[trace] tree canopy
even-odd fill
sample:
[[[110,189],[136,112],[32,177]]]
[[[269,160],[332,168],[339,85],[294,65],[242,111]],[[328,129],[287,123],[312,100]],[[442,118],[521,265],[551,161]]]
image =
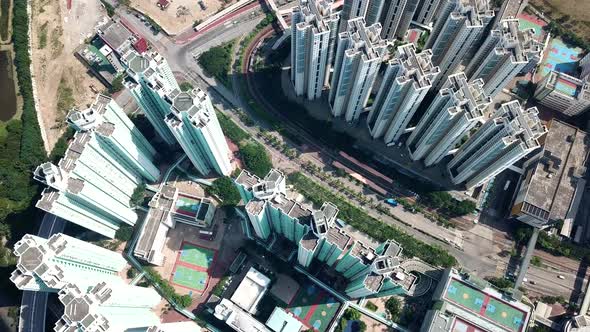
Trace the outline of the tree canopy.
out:
[[[273,165],[271,160],[265,148],[261,144],[252,142],[244,145],[240,147],[240,152],[241,156],[246,168],[247,169],[256,175],[262,178],[270,171]]]
[[[225,176],[215,180],[211,186],[207,188],[209,194],[218,196],[222,201],[222,206],[235,206],[240,202],[241,198],[240,194],[233,181],[230,177]]]

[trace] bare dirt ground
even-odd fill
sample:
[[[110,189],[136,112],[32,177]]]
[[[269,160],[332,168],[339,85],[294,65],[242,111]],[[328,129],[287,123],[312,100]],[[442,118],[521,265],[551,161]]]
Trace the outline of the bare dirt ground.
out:
[[[32,0],[33,13],[32,17],[33,73],[38,95],[38,111],[41,115],[42,121],[41,126],[46,132],[50,150],[66,128],[64,121],[65,116],[69,108],[73,106],[83,106],[95,99],[95,95],[89,88],[90,84],[101,88],[100,82],[86,73],[86,68],[73,54],[75,49],[94,33],[94,27],[106,14],[100,4],[99,0],[72,0],[72,8],[68,11],[65,0]]]
[[[563,20],[563,25],[565,28],[572,29],[577,34],[587,40],[590,40],[590,1],[586,0],[531,0],[531,4],[538,9],[542,11],[545,15],[554,20]]]
[[[157,5],[157,1],[131,0],[131,7],[147,15],[157,22],[168,34],[173,35],[178,34],[188,28],[191,28],[194,22],[199,20],[203,20],[232,4],[238,0],[202,0],[207,9],[202,10],[198,0],[172,0],[167,8],[163,10]]]

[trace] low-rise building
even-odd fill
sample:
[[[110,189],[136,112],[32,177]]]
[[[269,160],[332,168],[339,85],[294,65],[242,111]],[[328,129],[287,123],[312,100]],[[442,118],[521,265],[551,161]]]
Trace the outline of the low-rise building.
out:
[[[445,332],[468,331],[504,332],[523,332],[527,330],[531,316],[532,308],[490,286],[487,282],[449,268],[444,273],[433,295],[434,308],[428,311],[421,328],[420,332]]]
[[[572,235],[574,219],[579,208],[586,184],[585,178],[590,152],[590,135],[566,123],[553,119],[548,125],[548,132],[543,141],[543,146],[540,152],[524,166],[525,170],[512,210],[512,215],[519,220],[532,226],[542,228],[559,221],[563,221],[561,235],[568,237]]]
[[[585,79],[580,79],[561,72],[551,71],[545,78],[538,83],[533,97],[542,105],[568,116],[575,116],[583,113],[590,109],[590,83]]]

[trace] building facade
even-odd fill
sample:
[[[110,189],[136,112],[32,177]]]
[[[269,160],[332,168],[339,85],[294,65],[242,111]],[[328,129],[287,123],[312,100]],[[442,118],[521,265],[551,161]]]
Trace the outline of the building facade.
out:
[[[97,142],[106,150],[111,151],[118,161],[131,171],[136,173],[148,181],[153,182],[159,179],[160,173],[158,167],[154,164],[156,151],[153,147],[115,101],[109,97],[102,95],[98,95],[95,101],[89,108],[82,110],[75,109],[69,112],[67,119],[69,123],[76,131],[91,132]]]
[[[172,111],[166,117],[165,121],[170,130],[199,173],[206,175],[212,172],[222,175],[229,175],[233,168],[231,164],[231,153],[209,97],[204,91],[197,88],[191,91],[181,92],[177,90],[169,95],[172,105]]]
[[[369,6],[369,2],[376,2],[369,0],[347,0],[343,2],[343,6],[340,15],[340,25],[339,32],[344,32],[348,30],[348,21],[352,19],[359,18],[365,18],[368,13],[367,11]],[[372,23],[376,23],[376,21]]]
[[[333,0],[300,0],[299,6],[293,8],[291,19],[291,79],[297,96],[306,96],[309,101],[320,97],[324,88],[327,83],[335,46],[336,38],[338,32],[339,14],[332,10]]]
[[[483,122],[485,111],[493,100],[485,94],[483,88],[484,84],[481,78],[469,83],[464,73],[458,73],[448,77],[446,84],[441,88],[427,110],[406,142],[412,160],[424,159],[424,163],[428,167],[440,162],[476,125]]]
[[[440,67],[440,74],[433,83],[433,87],[438,90],[446,81],[447,76],[453,74],[466,59],[471,59],[479,47],[484,33],[488,25],[494,18],[494,12],[489,4],[489,0],[443,0],[436,16],[437,19],[425,47],[432,50],[432,61],[434,65]]]
[[[530,29],[522,31],[519,28],[519,23],[518,19],[509,19],[500,21],[499,25],[493,30],[490,33],[469,64],[466,69],[466,73],[470,80],[481,79],[485,82],[484,91],[493,98],[522,71],[527,67],[534,66],[539,63],[543,47],[542,43],[538,42],[534,37],[534,30]]]
[[[365,108],[371,92],[379,69],[386,51],[386,42],[380,38],[381,24],[375,24],[369,27],[365,26],[363,18],[356,18],[348,21],[348,31],[339,34],[334,71],[331,83],[331,88],[329,97],[333,116],[338,117],[343,116],[347,122],[356,122]]]
[[[556,71],[552,71],[538,83],[533,97],[542,105],[568,116],[575,116],[583,113],[590,109],[590,84],[588,81],[581,79]]]
[[[439,73],[438,67],[433,66],[430,49],[417,54],[414,44],[407,44],[398,47],[396,56],[387,65],[386,71],[368,118],[368,125],[370,133],[373,138],[383,138],[387,144],[397,142],[404,133],[413,115],[431,87],[431,83]]]
[[[136,81],[137,85],[130,90],[137,103],[160,137],[167,145],[175,145],[176,141],[164,121],[165,117],[170,113],[170,103],[166,101],[166,95],[175,90],[181,90],[165,58],[155,52],[148,53],[141,55],[131,50],[122,57],[122,61],[126,68],[128,75]]]
[[[47,239],[28,234],[16,243],[14,247],[14,252],[18,260],[16,270],[12,272],[10,279],[18,289],[32,291],[56,292],[69,283],[73,283],[84,289],[102,281],[115,281],[120,280],[119,274],[126,266],[126,261],[120,254],[58,232]]]
[[[125,160],[99,142],[93,132],[77,132],[69,145],[64,157],[60,160],[57,166],[49,162],[38,166],[34,172],[34,178],[47,186],[36,205],[38,208],[112,239],[121,225],[134,225],[137,220],[137,216],[130,204],[130,199],[138,185],[144,180],[136,173],[125,167]]]
[[[325,203],[318,211],[308,208],[287,197],[284,174],[276,170],[272,170],[263,180],[244,170],[234,181],[245,204],[246,215],[249,223],[242,225],[246,230],[252,227],[256,238],[264,242],[267,248],[286,240],[296,247],[296,260],[302,267],[309,267],[315,260],[328,267],[342,276],[348,282],[344,292],[351,297],[374,297],[406,293],[414,285],[415,277],[404,270],[400,265],[401,246],[392,241],[373,247],[356,240],[334,224],[338,213],[338,208],[330,203]]]
[[[427,26],[431,25],[434,19],[434,16],[440,4],[443,0],[421,0],[419,3],[414,15],[413,19],[416,23],[421,24]]]
[[[64,315],[55,323],[54,332],[80,331],[87,332],[109,332],[128,331],[132,329],[146,329],[160,323],[160,319],[156,314],[154,309],[161,301],[159,294],[152,288],[134,286],[120,282],[100,282],[87,289],[75,284],[68,284],[59,291],[59,299],[64,306]]]
[[[500,109],[472,136],[461,147],[447,166],[454,184],[465,183],[467,188],[472,188],[482,184],[523,158],[530,153],[540,148],[539,138],[546,133],[546,129],[542,124],[538,116],[537,108],[522,109],[518,101],[512,101],[502,105]]]

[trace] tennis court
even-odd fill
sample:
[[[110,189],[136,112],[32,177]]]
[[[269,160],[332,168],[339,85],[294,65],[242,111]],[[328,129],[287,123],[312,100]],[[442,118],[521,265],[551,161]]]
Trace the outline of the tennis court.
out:
[[[580,58],[580,54],[582,53],[582,49],[578,47],[570,48],[564,42],[554,37],[549,44],[547,54],[541,66],[541,74],[544,78],[552,70],[568,74],[569,75],[575,75],[577,67],[577,62]]]
[[[215,256],[216,251],[214,250],[198,246],[187,243],[183,243],[179,255],[179,260],[182,262],[199,267],[205,270],[208,270],[212,263]]]
[[[445,293],[445,299],[484,317],[512,331],[516,332],[521,331],[526,317],[526,313],[502,301],[488,295],[458,280],[452,279]]]
[[[179,214],[187,216],[193,218],[196,216],[199,209],[200,203],[200,199],[195,198],[185,195],[179,194],[176,200],[175,205],[175,212]]]
[[[340,303],[328,293],[314,285],[310,285],[305,287],[301,287],[292,301],[285,309],[293,314],[300,321],[309,328],[312,328],[316,331],[323,332],[328,328],[330,323],[336,314],[340,305]]]

